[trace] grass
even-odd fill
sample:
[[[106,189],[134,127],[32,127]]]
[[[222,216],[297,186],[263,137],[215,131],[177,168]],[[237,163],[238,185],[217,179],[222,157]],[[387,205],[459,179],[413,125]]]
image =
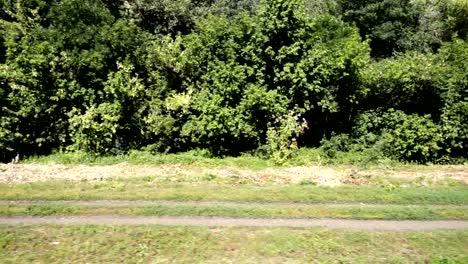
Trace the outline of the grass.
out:
[[[74,216],[97,215],[127,215],[148,216],[212,216],[246,218],[325,218],[348,219],[372,219],[395,220],[468,220],[468,208],[457,208],[453,207],[441,208],[396,206],[386,207],[337,207],[317,206],[311,207],[301,206],[277,208],[273,207],[245,206],[168,206],[164,205],[152,206],[94,206],[60,205],[0,205],[0,216]]]
[[[307,184],[291,185],[271,185],[261,186],[238,184],[198,183],[170,182],[166,183],[153,181],[151,177],[127,179],[117,179],[96,182],[84,181],[77,182],[65,181],[27,183],[11,184],[0,183],[0,200],[98,200],[102,199],[121,200],[167,200],[190,201],[237,201],[246,202],[250,201],[265,202],[292,202],[315,203],[356,203],[407,204],[441,204],[468,205],[468,193],[466,187],[401,187],[361,186],[321,187]]]
[[[216,228],[194,227],[129,226],[0,226],[0,258],[3,263],[61,263],[65,260],[71,263],[168,263],[176,261],[180,263],[468,263],[468,231],[404,232],[365,232],[341,230],[274,228]]]
[[[16,226],[0,225],[0,258],[2,263],[61,263],[65,260],[72,263],[166,263],[176,261],[180,263],[437,263],[468,263],[468,231],[401,232],[378,232],[342,230],[278,228],[226,228],[147,226],[91,226],[26,225]],[[430,205],[468,205],[468,194],[466,184],[450,180],[433,184],[424,178],[408,180],[376,175],[363,185],[346,185],[332,188],[316,186],[314,182],[282,183],[268,181],[260,184],[242,178],[192,174],[171,176],[120,178],[101,181],[56,181],[6,184],[0,182],[0,200],[160,200],[193,201],[272,202],[325,203],[360,203],[393,205],[382,207],[328,207],[323,205],[286,207],[236,206],[192,206],[186,205],[128,206],[26,205],[0,205],[0,215],[5,216],[126,215],[161,216],[211,216],[269,218],[320,218],[414,220],[468,220],[468,207],[434,207]],[[22,163],[107,165],[125,162],[136,165],[182,164],[210,168],[236,168],[262,170],[274,167],[328,165],[336,167],[353,165],[362,169],[382,168],[386,169],[428,172],[436,167],[402,163],[387,159],[380,159],[366,153],[338,153],[331,159],[320,149],[300,149],[289,161],[279,166],[272,161],[248,154],[238,157],[216,158],[203,151],[192,151],[188,153],[155,155],[142,151],[133,151],[126,155],[101,157],[82,153],[59,153],[49,156],[28,158]]]
[[[100,156],[82,152],[55,153],[54,155],[31,157],[21,162],[26,163],[51,164],[79,165],[77,164],[94,165],[110,165],[124,162],[135,165],[140,165],[149,164],[153,165],[174,164],[182,164],[184,165],[195,164],[206,167],[231,166],[255,169],[255,168],[262,169],[273,165],[270,161],[249,155],[245,155],[240,157],[226,157],[222,158],[212,157],[204,151],[191,151],[183,153],[173,154],[154,154],[144,151],[132,151],[127,154],[118,155]]]
[[[206,151],[200,150],[194,150],[188,152],[173,154],[155,154],[145,151],[131,151],[127,154],[117,155],[101,156],[90,154],[83,152],[61,152],[45,156],[29,157],[21,162],[26,163],[51,164],[59,164],[76,165],[80,164],[93,165],[110,165],[125,162],[136,165],[147,164],[155,165],[170,164],[184,164],[182,165],[194,164],[206,167],[233,167],[255,169],[265,169],[274,166],[279,166],[273,160],[267,159],[255,154],[244,154],[238,157],[214,157]],[[280,166],[330,165],[356,165],[361,167],[374,166],[399,167],[406,166],[405,164],[388,158],[377,158],[365,152],[338,152],[333,157],[329,157],[321,148],[303,148],[296,151],[291,158]]]

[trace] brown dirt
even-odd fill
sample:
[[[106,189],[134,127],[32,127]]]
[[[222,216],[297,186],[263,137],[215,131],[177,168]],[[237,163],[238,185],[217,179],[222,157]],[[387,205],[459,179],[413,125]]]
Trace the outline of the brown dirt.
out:
[[[71,217],[0,217],[0,224],[9,225],[25,224],[27,225],[48,224],[71,225],[156,225],[183,226],[202,226],[217,227],[221,226],[238,227],[280,227],[309,228],[322,227],[320,228],[343,229],[378,230],[409,231],[423,231],[443,229],[459,229],[464,230],[468,229],[468,221],[396,221],[374,220],[349,220],[327,219],[259,219],[237,218],[209,217],[148,217],[108,216],[75,216]]]
[[[409,180],[417,180],[428,185],[449,179],[458,180],[468,184],[468,166],[436,166],[421,170],[401,169],[389,169],[361,170],[351,166],[343,167],[305,166],[282,168],[273,168],[262,170],[252,170],[236,168],[208,168],[192,165],[162,165],[158,166],[146,165],[131,165],[122,163],[116,165],[98,166],[76,165],[50,165],[28,164],[0,164],[0,182],[5,183],[36,182],[52,180],[65,180],[78,181],[82,180],[93,181],[98,181],[121,177],[142,177],[146,176],[161,177],[181,177],[207,175],[215,175],[219,177],[235,177],[240,182],[262,184],[267,182],[280,184],[297,183],[309,181],[321,186],[337,186],[345,184],[362,185],[368,183],[371,177],[381,176],[399,178],[405,178]]]

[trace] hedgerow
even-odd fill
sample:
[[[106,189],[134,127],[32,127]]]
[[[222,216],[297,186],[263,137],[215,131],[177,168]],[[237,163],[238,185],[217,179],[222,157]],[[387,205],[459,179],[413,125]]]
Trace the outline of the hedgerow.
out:
[[[463,1],[406,1],[403,9],[400,1],[282,0],[203,1],[187,0],[146,0],[124,1],[94,0],[0,0],[0,161],[10,161],[13,157],[46,154],[56,151],[83,151],[99,154],[116,154],[143,149],[155,152],[174,152],[205,148],[212,155],[236,155],[248,151],[263,152],[281,164],[299,147],[322,146],[330,156],[339,151],[360,151],[371,149],[380,155],[411,162],[438,162],[468,156],[468,46],[466,39],[467,8]]]

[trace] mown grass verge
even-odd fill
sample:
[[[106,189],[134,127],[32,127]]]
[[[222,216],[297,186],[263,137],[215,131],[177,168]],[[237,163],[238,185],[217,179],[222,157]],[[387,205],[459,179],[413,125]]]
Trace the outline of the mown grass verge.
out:
[[[0,205],[0,216],[74,216],[97,215],[154,216],[211,216],[245,218],[325,218],[348,219],[372,219],[395,220],[468,220],[468,208],[442,208],[420,207],[394,206],[388,208],[382,207],[371,208],[361,207],[345,207],[333,208],[324,206],[308,207],[301,206],[284,208],[248,206],[165,206],[161,205],[155,206],[85,206],[63,205]]]
[[[466,187],[408,187],[388,188],[377,186],[358,186],[322,187],[311,185],[272,185],[264,186],[242,185],[222,185],[206,183],[198,184],[170,183],[166,184],[147,181],[143,178],[137,180],[117,179],[108,181],[96,182],[83,181],[79,182],[60,181],[11,184],[0,184],[0,200],[98,200],[102,199],[117,200],[162,200],[195,201],[282,202],[325,203],[355,203],[406,204],[441,204],[468,205],[468,193]]]
[[[331,263],[468,263],[468,231],[400,232],[371,232],[317,229],[267,228],[216,228],[194,227],[126,226],[0,226],[0,257],[3,263],[63,263],[63,259],[73,263],[163,263],[167,262],[190,263],[224,263],[228,262],[241,263]]]

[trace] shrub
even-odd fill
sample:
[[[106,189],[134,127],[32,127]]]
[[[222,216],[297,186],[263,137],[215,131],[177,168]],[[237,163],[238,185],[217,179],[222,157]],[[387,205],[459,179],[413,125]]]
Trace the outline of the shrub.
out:
[[[444,66],[438,62],[434,56],[411,52],[396,57],[372,63],[363,72],[363,87],[364,97],[361,101],[361,106],[367,110],[373,109],[384,111],[391,108],[402,111],[409,114],[415,114],[424,115],[429,114],[436,119],[440,117],[444,102],[443,96],[446,85],[444,82],[444,74],[446,70]]]
[[[269,124],[274,123],[274,117],[286,116],[289,112],[299,113],[308,121],[314,122],[311,133],[302,136],[298,141],[317,145],[325,134],[338,129],[337,124],[349,122],[346,115],[339,115],[338,112],[349,110],[354,103],[356,89],[361,67],[368,62],[368,44],[361,42],[358,32],[352,27],[333,17],[326,15],[308,16],[302,0],[276,1],[261,1],[255,16],[240,15],[236,20],[214,17],[200,21],[197,32],[184,38],[187,50],[192,56],[193,73],[182,83],[183,92],[192,91],[189,113],[182,129],[182,135],[188,138],[192,147],[211,148],[221,153],[237,154],[243,151],[255,149],[266,143]],[[272,127],[269,138],[273,137]]]
[[[121,117],[121,106],[118,104],[103,103],[97,107],[92,107],[83,114],[78,114],[77,111],[71,111],[70,127],[72,138],[74,142],[74,148],[78,150],[83,150],[88,152],[104,154],[118,147],[119,143],[117,135],[116,135],[119,128],[119,120]]]
[[[444,138],[442,132],[441,127],[431,121],[430,116],[407,115],[401,124],[397,124],[395,128],[385,130],[382,135],[383,146],[385,151],[400,160],[424,163],[437,161],[445,153],[443,152]]]
[[[324,151],[327,156],[331,158],[334,158],[338,152],[345,152],[350,150],[350,146],[351,140],[348,134],[338,134],[340,135],[336,135],[332,136],[329,140],[322,140],[321,143],[321,147]]]
[[[421,116],[414,114],[408,115],[401,111],[390,109],[388,112],[380,113],[375,111],[366,113],[359,117],[354,132],[355,139],[354,144],[365,148],[369,148],[373,147],[382,151],[385,155],[390,156],[403,161],[419,162],[424,163],[438,161],[436,160],[445,154],[443,150],[444,142],[443,132],[441,127],[433,122],[429,115]]]
[[[307,122],[298,115],[290,114],[280,117],[276,119],[274,124],[270,125],[267,131],[267,142],[265,147],[270,158],[277,164],[282,164],[291,157],[292,153],[298,148],[297,142],[297,138],[302,135],[308,127]]]
[[[442,118],[443,126],[443,130],[446,143],[446,148],[449,153],[452,157],[468,157],[468,100],[463,102],[454,103],[444,108],[444,113]]]
[[[145,86],[142,84],[140,79],[132,74],[133,67],[131,65],[119,64],[117,72],[109,74],[108,79],[104,85],[103,97],[106,101],[96,106],[92,106],[86,110],[83,114],[76,108],[69,113],[70,119],[70,132],[75,149],[98,153],[105,153],[110,151],[127,150],[141,143],[144,130],[141,126],[144,110],[147,104]]]
[[[444,76],[446,89],[443,95],[445,100],[445,107],[442,109],[443,113],[441,120],[446,138],[446,147],[452,157],[463,156],[468,158],[468,69],[468,42],[459,40],[455,40],[454,42],[443,47],[437,57],[439,63],[443,64],[447,69]]]

